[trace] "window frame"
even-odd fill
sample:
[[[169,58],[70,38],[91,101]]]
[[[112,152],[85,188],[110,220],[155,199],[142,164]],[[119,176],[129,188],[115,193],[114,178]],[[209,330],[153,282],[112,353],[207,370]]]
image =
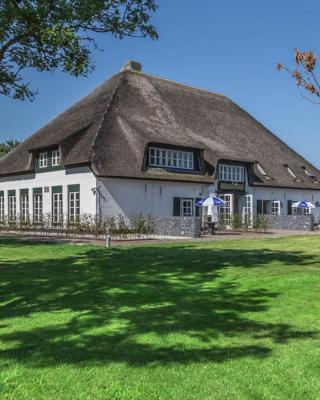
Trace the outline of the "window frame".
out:
[[[293,172],[289,166],[286,166],[287,171],[289,174],[293,179],[297,179],[297,177],[295,173]]]
[[[59,224],[63,223],[63,193],[61,190],[60,192],[56,192],[52,193],[52,223],[56,225]]]
[[[34,192],[33,195],[33,222],[36,223],[42,223],[43,219],[43,193],[41,192]]]
[[[303,215],[311,215],[312,213],[311,208],[309,207],[305,208],[303,210]]]
[[[71,225],[75,223],[79,220],[80,216],[80,189],[79,191],[69,190],[68,195],[68,221]],[[78,205],[76,204],[78,201]]]
[[[20,196],[20,213],[21,221],[23,222],[27,222],[29,218],[29,194],[27,193],[22,193]]]
[[[48,166],[48,152],[40,152],[39,155],[39,168],[41,169],[43,168],[47,168]]]
[[[16,220],[17,214],[17,206],[16,193],[14,194],[8,194],[8,220],[9,222],[13,222]]]
[[[1,196],[0,194],[0,223],[3,222],[4,222],[5,216],[5,198],[3,193]]]
[[[194,202],[192,198],[181,198],[180,209],[180,215],[183,217],[193,217],[194,215]],[[190,209],[190,212],[186,214],[185,214],[184,210],[185,212],[184,202],[189,203],[189,206],[186,208]]]
[[[60,150],[59,149],[57,150],[53,150],[51,154],[51,163],[52,167],[55,167],[60,165],[61,158],[60,154]]]
[[[281,201],[277,200],[273,200],[271,204],[271,214],[274,215],[281,215]]]
[[[246,194],[245,197],[245,204],[243,208],[243,215],[242,222],[248,226],[251,227],[253,223],[253,195],[251,194]]]
[[[243,165],[223,164],[219,164],[218,173],[218,180],[224,182],[231,182],[244,183],[245,181],[245,168]]]
[[[194,170],[194,152],[192,151],[173,149],[155,147],[151,146],[153,147],[149,147],[148,157],[148,164],[150,167],[163,168],[168,168],[181,170],[192,171]]]
[[[257,215],[270,215],[271,211],[271,205],[272,201],[271,200],[263,199],[257,199],[256,202],[257,210]],[[261,202],[261,213],[258,212],[259,211],[258,202]]]

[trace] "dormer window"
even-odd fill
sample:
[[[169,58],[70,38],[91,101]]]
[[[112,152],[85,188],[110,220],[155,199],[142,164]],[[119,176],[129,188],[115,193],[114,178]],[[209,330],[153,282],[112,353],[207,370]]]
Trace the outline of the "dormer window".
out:
[[[264,169],[263,169],[259,163],[256,164],[257,169],[262,176],[266,179],[268,180],[271,179],[267,174]]]
[[[297,177],[293,171],[287,166],[286,165],[287,170],[289,174],[289,175],[295,179],[297,179]]]
[[[228,165],[220,164],[219,167],[219,181],[238,182],[244,182],[244,167],[242,166]]]
[[[305,167],[304,170],[306,174],[307,175],[311,177],[314,177],[314,174],[310,173]]]
[[[46,168],[48,165],[48,157],[47,152],[41,152],[39,155],[39,168]]]
[[[60,163],[60,151],[58,150],[56,150],[52,152],[52,166],[58,166]]]
[[[264,176],[267,176],[267,174],[260,165],[261,164],[257,163],[257,168],[260,173]]]
[[[317,180],[316,176],[305,168],[304,166],[303,169],[306,175],[307,175],[311,178],[312,178],[313,183],[314,183],[318,184],[319,182]]]
[[[192,170],[194,169],[194,153],[192,152],[160,148],[150,147],[149,150],[149,166],[154,167],[159,167],[179,169]]]

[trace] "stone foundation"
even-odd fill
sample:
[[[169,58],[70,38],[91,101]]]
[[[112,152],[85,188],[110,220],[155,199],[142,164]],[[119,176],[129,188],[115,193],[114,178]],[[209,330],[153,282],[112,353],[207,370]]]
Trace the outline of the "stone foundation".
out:
[[[173,236],[182,236],[195,238],[200,236],[201,218],[197,217],[151,217],[154,225],[154,235]]]
[[[314,231],[314,226],[315,220],[313,215],[264,215],[264,216],[268,223],[270,229],[292,230],[297,231]]]

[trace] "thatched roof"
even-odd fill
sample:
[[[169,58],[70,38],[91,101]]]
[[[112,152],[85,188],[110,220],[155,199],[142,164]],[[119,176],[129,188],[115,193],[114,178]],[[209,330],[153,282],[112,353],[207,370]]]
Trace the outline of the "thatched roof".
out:
[[[34,170],[34,155],[36,150],[59,145],[62,153],[62,164],[66,166],[88,163],[97,176],[145,179],[180,180],[199,182],[213,182],[216,178],[216,168],[219,160],[242,161],[249,166],[251,184],[258,185],[320,189],[319,184],[313,182],[320,179],[320,172],[242,109],[225,96],[198,89],[129,69],[125,69],[115,75],[26,140],[9,154],[0,160],[0,175],[15,174]],[[150,169],[145,166],[146,150],[149,143],[154,143],[179,146],[195,149],[203,160],[201,173],[183,173],[154,168]],[[256,168],[257,161],[263,168],[269,177],[263,176]],[[289,166],[299,179],[294,179],[289,173],[285,165]],[[316,178],[306,175],[304,168]]]

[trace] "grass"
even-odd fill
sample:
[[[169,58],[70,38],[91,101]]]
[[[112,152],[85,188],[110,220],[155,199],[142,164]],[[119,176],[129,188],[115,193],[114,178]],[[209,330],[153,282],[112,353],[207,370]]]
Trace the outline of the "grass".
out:
[[[38,244],[0,239],[0,400],[33,400],[109,400],[274,399],[320,399],[320,254],[319,237],[299,237],[275,239],[185,243],[114,248],[110,249],[62,244]]]

